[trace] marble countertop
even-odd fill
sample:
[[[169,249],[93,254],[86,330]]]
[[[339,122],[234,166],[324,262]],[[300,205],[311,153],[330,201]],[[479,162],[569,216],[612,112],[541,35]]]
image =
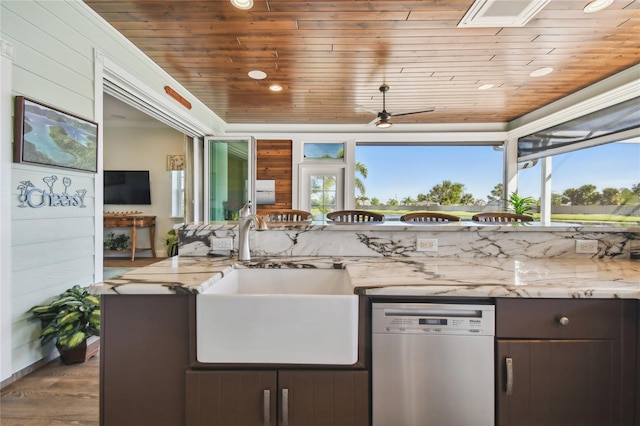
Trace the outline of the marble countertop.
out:
[[[488,223],[474,222],[470,220],[463,220],[458,222],[418,223],[402,222],[398,219],[393,219],[382,222],[350,223],[328,223],[320,221],[304,222],[268,222],[269,229],[278,230],[333,231],[407,231],[426,230],[442,232],[474,232],[480,229],[488,231],[517,232],[547,232],[551,231],[558,232],[564,231],[571,232],[579,231],[584,232],[640,232],[640,224],[631,222],[627,224],[620,225],[556,222],[545,224],[538,222],[510,223]],[[195,231],[203,229],[224,229],[237,227],[238,221],[213,221],[206,223],[197,223],[183,224],[180,228],[187,231]]]
[[[397,257],[383,258],[361,257],[284,257],[253,260],[249,262],[239,262],[237,258],[221,257],[183,257],[175,256],[135,270],[93,286],[92,291],[97,294],[170,294],[201,293],[234,268],[346,268],[355,292],[360,294],[394,296],[517,297],[542,298],[613,298],[640,299],[640,260],[550,259],[498,259],[484,258],[462,259],[407,258]]]

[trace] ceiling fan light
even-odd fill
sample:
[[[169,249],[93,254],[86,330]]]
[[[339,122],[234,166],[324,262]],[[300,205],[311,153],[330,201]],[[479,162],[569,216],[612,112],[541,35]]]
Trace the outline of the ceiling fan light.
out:
[[[392,126],[392,123],[385,119],[381,119],[377,124],[376,122],[376,127],[381,128],[388,128]]]
[[[254,4],[252,0],[230,0],[231,4],[235,7],[242,10],[248,10],[252,8]]]

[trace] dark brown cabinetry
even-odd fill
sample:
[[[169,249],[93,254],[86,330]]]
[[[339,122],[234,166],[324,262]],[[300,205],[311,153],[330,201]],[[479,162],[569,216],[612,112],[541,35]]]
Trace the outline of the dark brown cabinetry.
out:
[[[367,371],[297,370],[260,370],[210,371],[188,371],[186,375],[186,426],[365,426],[369,426],[369,384]]]
[[[102,319],[100,361],[100,426],[179,426],[184,424],[185,399],[184,373],[189,367],[189,295],[114,295],[102,296]]]
[[[635,390],[637,332],[636,327],[636,301],[611,300],[521,299],[498,299],[496,303],[497,371],[497,426],[516,425],[520,426],[589,425],[636,425],[634,402]]]

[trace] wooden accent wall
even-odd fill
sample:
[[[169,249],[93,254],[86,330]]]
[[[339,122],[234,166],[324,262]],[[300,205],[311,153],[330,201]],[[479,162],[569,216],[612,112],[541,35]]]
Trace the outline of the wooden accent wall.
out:
[[[264,214],[275,210],[292,208],[292,193],[293,189],[292,174],[292,140],[257,140],[257,155],[256,180],[275,180],[276,200],[276,204],[272,205],[257,205],[257,214]]]

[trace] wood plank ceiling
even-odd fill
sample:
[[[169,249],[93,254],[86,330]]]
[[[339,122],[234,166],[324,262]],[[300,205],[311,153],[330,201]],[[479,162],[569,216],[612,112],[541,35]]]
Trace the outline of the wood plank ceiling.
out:
[[[433,112],[392,118],[393,123],[456,123],[507,122],[640,62],[640,0],[615,0],[611,6],[595,14],[587,14],[582,11],[588,0],[552,0],[524,27],[457,28],[458,23],[472,5],[474,0],[353,0],[337,1],[257,0],[250,11],[235,9],[228,0],[178,1],[146,0],[84,0],[87,4],[150,57],[227,123],[350,124],[368,124],[382,108],[382,95],[378,88],[384,82],[390,86],[386,99],[386,110],[394,113],[435,108]],[[533,79],[529,74],[540,67],[553,67],[554,73]],[[252,70],[263,70],[268,76],[263,80],[253,80],[246,74]],[[285,89],[277,93],[267,89],[275,82]],[[481,85],[494,85],[489,90],[478,90]]]

